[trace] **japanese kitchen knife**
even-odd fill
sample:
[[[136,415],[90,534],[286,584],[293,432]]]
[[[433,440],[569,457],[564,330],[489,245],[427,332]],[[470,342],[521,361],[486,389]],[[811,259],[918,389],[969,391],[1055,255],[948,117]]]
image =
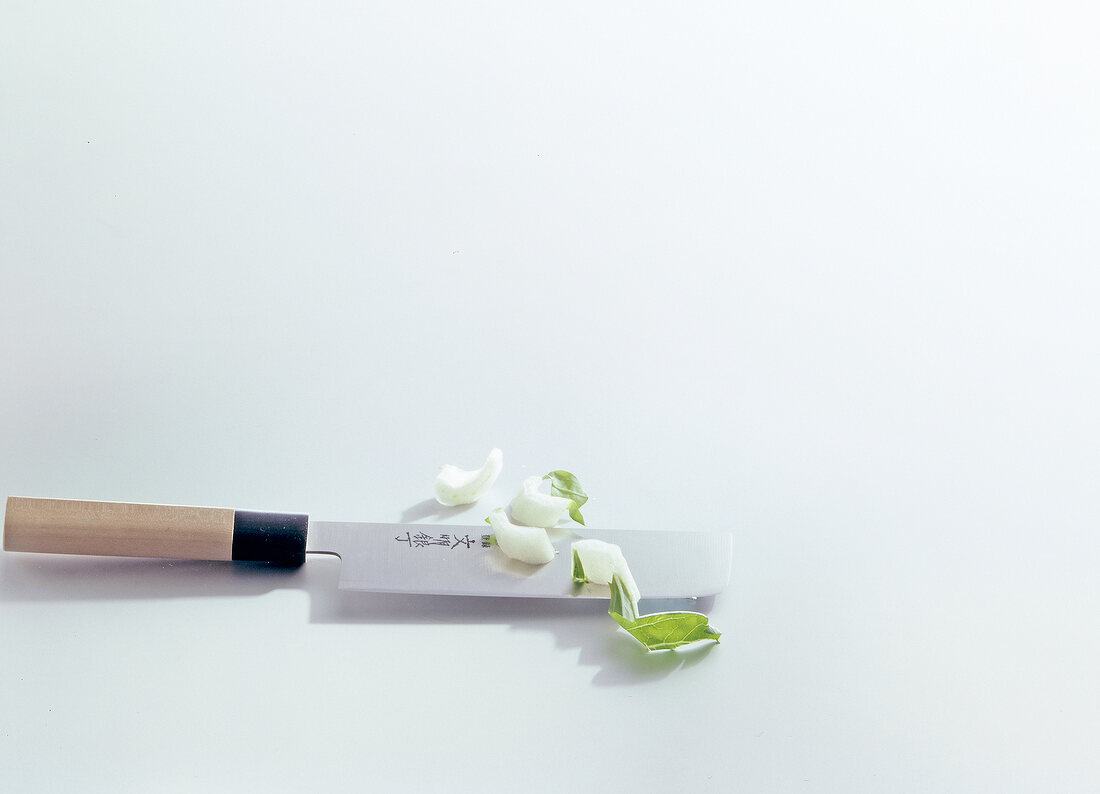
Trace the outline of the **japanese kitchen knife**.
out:
[[[665,599],[710,596],[724,590],[730,574],[732,541],[729,534],[688,531],[553,529],[549,535],[558,553],[552,562],[538,567],[508,559],[491,541],[488,526],[324,522],[311,520],[307,515],[258,512],[220,508],[17,497],[7,498],[3,543],[5,551],[275,563],[286,566],[300,566],[309,554],[331,554],[341,558],[339,586],[344,589],[389,592],[480,596],[608,598],[607,585],[573,584],[570,543],[581,538],[595,538],[619,545],[645,598]]]

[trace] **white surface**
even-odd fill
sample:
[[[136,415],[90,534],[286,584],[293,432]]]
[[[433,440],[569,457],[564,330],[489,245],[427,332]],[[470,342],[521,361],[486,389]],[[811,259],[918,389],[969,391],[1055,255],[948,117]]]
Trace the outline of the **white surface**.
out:
[[[591,790],[1093,792],[1100,788],[1098,589],[1100,156],[1094,9],[1087,3],[470,4],[62,3],[6,1],[0,16],[0,493],[298,510],[329,520],[465,521],[510,498],[526,475],[574,469],[593,496],[585,517],[600,527],[729,527],[737,536],[733,586],[712,610],[723,644],[701,652],[644,657],[601,611],[527,602],[430,600],[335,594],[336,561],[321,559],[290,575],[211,564],[0,557],[0,774],[6,791],[552,791]],[[490,497],[467,512],[437,513],[427,501],[438,464],[475,465],[497,444],[506,466]]]

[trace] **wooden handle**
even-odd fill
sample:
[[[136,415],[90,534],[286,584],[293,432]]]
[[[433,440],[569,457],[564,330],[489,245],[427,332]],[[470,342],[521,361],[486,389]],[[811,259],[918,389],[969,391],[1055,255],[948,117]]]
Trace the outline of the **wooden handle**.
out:
[[[308,516],[303,515],[260,513],[221,508],[15,497],[8,497],[6,506],[3,546],[6,551],[215,560],[264,561],[296,566],[304,560]]]

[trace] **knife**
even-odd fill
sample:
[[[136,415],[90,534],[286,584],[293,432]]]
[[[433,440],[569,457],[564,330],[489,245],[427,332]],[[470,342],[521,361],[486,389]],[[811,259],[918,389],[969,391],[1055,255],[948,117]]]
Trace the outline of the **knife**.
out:
[[[550,530],[556,558],[546,565],[533,566],[507,558],[491,541],[487,525],[465,526],[314,521],[304,514],[270,513],[222,508],[19,497],[7,498],[3,542],[4,551],[255,562],[292,567],[302,565],[308,554],[330,554],[340,558],[339,588],[352,590],[473,596],[609,598],[607,585],[573,584],[570,542],[583,538],[595,538],[619,545],[645,598],[669,599],[711,596],[723,591],[729,580],[733,543],[730,534],[688,531],[559,529]]]

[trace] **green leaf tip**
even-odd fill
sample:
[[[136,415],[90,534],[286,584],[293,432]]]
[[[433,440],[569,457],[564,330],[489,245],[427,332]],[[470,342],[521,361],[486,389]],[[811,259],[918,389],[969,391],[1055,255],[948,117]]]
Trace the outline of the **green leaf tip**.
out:
[[[543,479],[549,479],[551,483],[551,495],[571,500],[569,514],[572,519],[581,525],[585,524],[580,508],[587,502],[588,496],[583,489],[575,475],[567,471],[557,470],[544,475]]]
[[[585,573],[579,556],[575,548],[572,552],[572,557],[573,569],[572,574],[574,582],[580,584],[587,583],[589,580]]]

